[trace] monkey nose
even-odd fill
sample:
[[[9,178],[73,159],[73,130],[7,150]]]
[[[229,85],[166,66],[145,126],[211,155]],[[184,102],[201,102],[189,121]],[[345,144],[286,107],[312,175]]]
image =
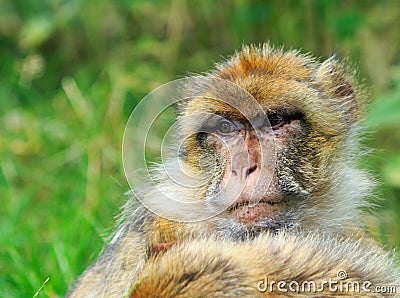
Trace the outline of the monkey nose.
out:
[[[247,177],[254,172],[255,172],[256,168],[257,170],[257,166],[255,163],[254,165],[246,169],[245,170],[245,176]]]
[[[244,180],[248,178],[251,174],[255,172],[257,168],[257,165],[255,164],[249,167],[245,167],[237,169],[232,169],[232,174],[234,177],[238,177],[244,179]]]

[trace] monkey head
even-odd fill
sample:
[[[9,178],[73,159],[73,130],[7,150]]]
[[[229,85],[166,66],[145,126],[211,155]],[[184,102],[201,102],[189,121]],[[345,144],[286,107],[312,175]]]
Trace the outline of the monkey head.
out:
[[[246,47],[206,76],[198,78],[185,89],[188,100],[181,106],[180,123],[183,139],[181,157],[185,164],[196,171],[203,173],[207,180],[203,195],[207,208],[222,210],[212,221],[220,233],[238,239],[258,234],[260,231],[315,227],[343,227],[358,216],[358,207],[370,190],[369,178],[355,166],[355,152],[359,152],[357,140],[359,121],[363,111],[364,97],[359,91],[350,68],[333,57],[321,63],[311,57],[294,52],[274,50],[265,45],[259,48]]]

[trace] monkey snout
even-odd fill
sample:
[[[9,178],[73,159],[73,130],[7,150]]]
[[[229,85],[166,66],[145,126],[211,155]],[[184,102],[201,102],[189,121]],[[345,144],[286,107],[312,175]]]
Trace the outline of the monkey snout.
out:
[[[257,168],[257,165],[256,164],[251,167],[247,169],[243,169],[245,170],[245,174],[247,178],[250,174],[251,174],[255,172]]]
[[[235,177],[241,176],[240,178],[245,181],[250,175],[256,171],[257,167],[257,165],[255,164],[249,167],[245,167],[237,169],[232,169],[232,176]]]

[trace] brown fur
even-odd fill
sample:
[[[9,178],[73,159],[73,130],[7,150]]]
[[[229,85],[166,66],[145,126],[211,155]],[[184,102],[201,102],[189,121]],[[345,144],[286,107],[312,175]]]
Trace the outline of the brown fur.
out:
[[[391,260],[386,253],[375,247],[370,249],[362,242],[344,238],[334,239],[320,235],[294,236],[265,234],[250,242],[238,243],[213,239],[203,239],[186,242],[167,251],[162,255],[150,260],[137,279],[131,290],[130,298],[155,297],[257,297],[333,296],[381,297],[381,294],[363,291],[362,284],[367,281],[372,282],[368,290],[375,291],[375,286],[395,286],[399,284],[399,277]],[[302,281],[315,282],[315,292],[305,290],[296,292],[289,290],[288,285],[292,280],[301,286]],[[337,282],[338,290],[330,291],[328,285],[321,286],[322,282],[330,279]],[[337,273],[344,270],[347,274],[347,278],[342,279],[344,290],[340,290]],[[288,284],[283,288],[288,292],[279,291],[276,284],[271,286],[272,281],[284,281]],[[356,288],[348,287],[348,293],[345,282],[358,282],[360,291]],[[264,284],[267,276],[268,285]],[[390,292],[382,295],[391,296]],[[258,284],[261,290],[256,289]],[[367,255],[368,261],[364,262]]]
[[[223,95],[236,100],[248,115],[258,114],[245,99],[246,92],[250,93],[268,114],[281,111],[301,113],[302,118],[297,120],[275,131],[277,145],[277,161],[274,182],[285,199],[276,218],[267,218],[264,226],[256,228],[247,226],[232,218],[232,214],[226,211],[206,221],[194,223],[181,223],[154,216],[132,198],[125,205],[120,224],[107,249],[93,265],[83,273],[69,294],[70,297],[122,296],[132,292],[132,297],[189,297],[220,296],[231,297],[260,295],[254,283],[266,273],[277,279],[329,278],[342,265],[356,278],[367,278],[383,284],[392,284],[398,277],[392,270],[392,261],[372,241],[356,242],[354,235],[361,231],[360,208],[368,206],[366,199],[371,193],[372,184],[367,174],[356,167],[356,157],[360,155],[358,144],[359,130],[365,103],[365,97],[355,80],[353,72],[342,62],[333,57],[321,63],[311,56],[271,49],[267,44],[260,47],[245,47],[209,74],[200,79],[198,84],[187,86],[187,90],[194,98],[181,106],[181,117],[192,116],[200,110],[240,119],[244,116],[228,105],[211,99]],[[216,170],[200,169],[198,160],[216,153],[200,142],[196,135],[185,143],[184,165],[192,172],[204,171],[211,180],[207,187],[176,190],[159,168],[159,186],[175,197],[189,198],[195,201],[211,197],[218,187],[226,164],[222,160],[216,164]],[[207,119],[195,119],[182,124],[182,132],[197,130]],[[246,90],[225,90],[217,79],[227,80]],[[157,199],[155,191],[144,189],[144,197]],[[189,269],[200,276],[196,279],[186,273]],[[311,255],[315,255],[316,261],[310,262]],[[187,210],[195,214],[202,210]],[[316,233],[328,235],[321,238]],[[315,236],[303,236],[310,233]]]

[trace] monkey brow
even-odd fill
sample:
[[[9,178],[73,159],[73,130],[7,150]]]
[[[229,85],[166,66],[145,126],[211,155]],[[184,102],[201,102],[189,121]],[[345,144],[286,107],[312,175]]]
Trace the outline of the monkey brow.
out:
[[[232,112],[230,111],[215,111],[214,114],[215,115],[225,118],[228,120],[242,121],[246,121],[248,119],[239,111]]]

